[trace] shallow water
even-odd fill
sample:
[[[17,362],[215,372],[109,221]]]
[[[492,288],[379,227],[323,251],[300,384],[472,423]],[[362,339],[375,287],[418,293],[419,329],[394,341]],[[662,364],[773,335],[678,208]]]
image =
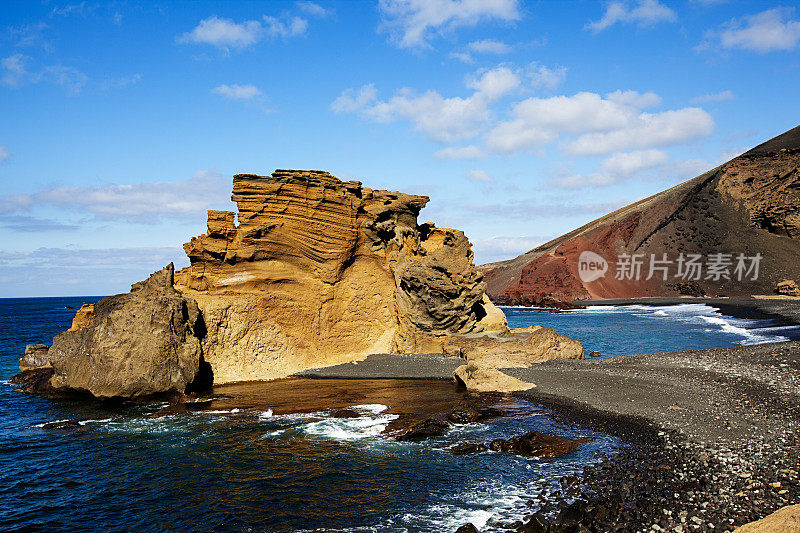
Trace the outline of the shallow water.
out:
[[[721,314],[717,308],[702,304],[681,304],[664,306],[631,305],[617,306],[596,306],[556,313],[521,307],[502,307],[512,328],[537,324],[553,328],[558,332],[579,340],[587,353],[598,350],[604,357],[668,351],[736,346],[786,341],[800,338],[800,326],[786,326],[773,319],[741,319]]]
[[[500,406],[514,414],[482,424],[455,425],[444,437],[421,443],[399,442],[386,434],[431,412],[449,408],[465,395],[446,382],[387,380],[354,381],[293,379],[267,383],[218,386],[196,411],[165,411],[166,404],[126,405],[49,399],[23,394],[7,383],[0,386],[0,530],[269,531],[452,531],[468,521],[487,529],[519,519],[531,511],[525,504],[566,475],[573,473],[615,451],[620,443],[610,436],[557,424],[539,406],[508,399]],[[16,361],[27,343],[44,342],[68,327],[76,306],[91,299],[0,300],[0,379],[7,380],[16,370]],[[555,460],[538,460],[493,453],[454,457],[446,448],[463,441],[486,442],[499,437],[506,438],[532,430],[569,437],[594,438],[574,452]],[[48,421],[82,419],[81,428],[44,429]],[[331,410],[348,406],[360,415],[354,418],[331,418]]]

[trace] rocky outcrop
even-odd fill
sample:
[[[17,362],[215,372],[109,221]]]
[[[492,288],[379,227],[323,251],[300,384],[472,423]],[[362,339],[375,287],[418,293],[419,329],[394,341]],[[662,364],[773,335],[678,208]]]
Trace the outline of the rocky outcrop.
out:
[[[34,344],[32,345],[27,345],[25,351],[24,355],[19,361],[19,367],[21,372],[38,368],[51,367],[48,356],[49,346],[41,344]]]
[[[492,365],[482,364],[473,361],[458,367],[454,373],[454,380],[460,385],[472,391],[479,392],[498,392],[509,393],[517,391],[528,390],[535,387],[535,384],[526,382],[508,375],[500,371]]]
[[[800,505],[794,505],[785,507],[766,517],[760,520],[746,524],[736,529],[733,533],[795,533],[800,531]]]
[[[198,376],[202,359],[201,339],[205,331],[197,304],[173,289],[173,269],[172,264],[133,286],[131,293],[103,298],[93,308],[93,318],[90,324],[74,321],[82,325],[59,334],[53,340],[53,344],[46,353],[47,362],[52,368],[52,375],[46,388],[84,392],[100,398],[122,397],[135,398],[173,392],[182,394]],[[78,317],[89,315],[83,307],[78,313]]]
[[[480,266],[486,277],[488,295],[498,303],[530,305],[549,300],[572,300],[660,296],[742,296],[771,294],[781,278],[800,279],[800,169],[800,130],[799,126],[704,174],[663,192],[620,209],[511,260]],[[708,276],[706,269],[698,276],[679,276],[678,265],[680,254],[699,254],[704,264],[712,254],[729,254],[728,277]],[[579,275],[581,253],[588,251],[598,255],[608,262],[608,272],[596,278]],[[734,274],[738,254],[750,257],[761,254],[758,276]],[[643,264],[640,275],[616,276],[626,256],[640,255]],[[652,258],[663,259],[673,262],[666,280],[660,270],[648,273]]]
[[[208,332],[203,342],[204,356],[214,369],[215,383],[278,378],[305,369],[357,360],[370,354],[420,352],[424,344],[453,335],[508,331],[504,316],[486,297],[482,275],[473,267],[471,247],[463,232],[417,223],[417,216],[429,198],[366,188],[356,181],[342,182],[324,171],[277,171],[270,176],[235,175],[233,197],[239,212],[210,211],[207,233],[184,245],[192,265],[175,276],[178,290],[197,301],[205,317]]]
[[[800,296],[800,288],[794,280],[781,280],[777,285],[775,292],[780,295],[789,296],[793,296],[795,297]]]
[[[544,434],[536,431],[532,431],[523,435],[515,436],[508,439],[496,439],[489,444],[489,449],[495,451],[542,458],[555,458],[577,450],[580,445],[591,441],[591,439],[580,438],[576,439],[569,439],[557,436]]]
[[[233,195],[238,211],[210,211],[206,233],[183,245],[191,265],[175,274],[170,267],[133,286],[131,293],[107,298],[78,310],[71,329],[57,336],[45,357],[55,373],[48,383],[53,389],[85,391],[99,397],[137,397],[168,392],[182,392],[203,383],[223,383],[282,378],[302,370],[360,360],[373,353],[442,353],[489,365],[490,358],[508,368],[559,357],[584,357],[579,343],[544,329],[509,330],[504,314],[487,298],[482,274],[475,269],[470,242],[461,231],[416,222],[428,197],[365,188],[358,181],[343,182],[325,172],[279,170],[269,176],[245,174],[234,176]]]

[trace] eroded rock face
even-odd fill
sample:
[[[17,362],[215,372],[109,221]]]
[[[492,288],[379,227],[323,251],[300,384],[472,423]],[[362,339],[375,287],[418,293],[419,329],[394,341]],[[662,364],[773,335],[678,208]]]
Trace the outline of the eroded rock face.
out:
[[[760,520],[746,524],[736,529],[733,533],[795,533],[800,530],[800,505],[793,505],[785,507],[766,517]]]
[[[47,385],[54,389],[87,392],[99,398],[121,397],[134,398],[172,392],[183,393],[198,374],[202,357],[201,340],[204,328],[196,303],[177,292],[173,287],[173,268],[171,264],[146,280],[135,285],[130,293],[103,298],[93,308],[92,322],[56,335],[47,353],[48,363],[52,366],[53,374]],[[78,313],[78,317],[87,314],[83,308]]]
[[[342,182],[324,171],[277,171],[270,176],[235,175],[232,195],[239,212],[208,211],[207,233],[183,245],[191,265],[175,274],[171,266],[132,286],[131,293],[107,298],[78,310],[71,329],[55,337],[52,347],[33,348],[23,361],[37,371],[26,378],[32,388],[85,391],[99,397],[140,397],[169,392],[182,392],[203,384],[277,379],[307,369],[355,361],[375,353],[440,353],[462,357],[485,368],[521,366],[558,357],[584,357],[580,343],[539,327],[510,331],[503,313],[488,300],[482,275],[475,269],[470,243],[461,231],[417,223],[418,214],[428,201],[428,197],[368,189],[354,181]]]
[[[503,314],[485,297],[482,276],[473,266],[471,246],[461,231],[417,224],[418,213],[427,202],[428,197],[368,189],[356,181],[342,182],[324,171],[277,171],[270,176],[235,175],[232,199],[237,203],[238,212],[209,211],[208,232],[184,245],[192,265],[176,274],[177,289],[198,302],[209,330],[203,342],[204,356],[214,369],[215,383],[278,378],[304,369],[356,360],[372,353],[417,352],[421,338],[508,330]]]

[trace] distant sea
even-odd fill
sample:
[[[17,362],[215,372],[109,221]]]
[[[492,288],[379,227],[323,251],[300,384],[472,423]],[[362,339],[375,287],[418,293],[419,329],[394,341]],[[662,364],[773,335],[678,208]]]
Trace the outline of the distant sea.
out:
[[[542,407],[509,399],[514,407],[527,409],[526,415],[501,418],[489,423],[458,426],[441,438],[421,443],[398,442],[380,434],[393,417],[393,403],[402,402],[402,391],[393,391],[384,402],[363,404],[354,389],[352,408],[360,414],[357,418],[333,419],[326,408],[290,415],[274,415],[269,408],[259,412],[193,412],[150,418],[163,404],[132,405],[81,400],[54,400],[18,392],[7,380],[17,372],[17,360],[28,343],[49,343],[55,334],[69,327],[75,308],[99,298],[0,299],[0,530],[5,531],[364,531],[393,532],[452,531],[468,521],[487,531],[519,519],[536,509],[527,505],[546,489],[556,487],[561,476],[575,473],[617,451],[620,442],[614,437],[556,423]],[[766,323],[755,327],[696,308],[633,308],[591,309],[556,315],[506,308],[512,326],[544,323],[581,339],[587,350],[598,349],[607,355],[679,348],[729,345],[780,338]],[[530,459],[491,453],[454,457],[446,448],[463,441],[480,442],[520,434],[532,430],[569,437],[588,437],[595,440],[556,460]],[[41,427],[50,421],[81,419],[79,428],[55,430]],[[310,380],[297,386],[317,388],[324,399],[324,384]],[[264,405],[269,405],[270,387],[264,386]]]

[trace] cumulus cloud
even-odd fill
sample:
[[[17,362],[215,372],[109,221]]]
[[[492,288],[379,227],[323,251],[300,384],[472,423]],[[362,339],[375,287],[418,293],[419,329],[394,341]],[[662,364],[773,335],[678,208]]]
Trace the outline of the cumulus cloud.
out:
[[[448,159],[452,160],[459,159],[477,159],[486,157],[487,155],[483,150],[473,145],[470,145],[462,147],[450,147],[442,149],[436,152],[435,156],[440,159]]]
[[[484,39],[482,40],[474,41],[468,44],[467,48],[473,52],[484,54],[495,54],[500,55],[510,53],[513,49],[513,47],[503,42],[492,39]]]
[[[647,169],[662,165],[667,162],[668,158],[667,154],[660,150],[650,149],[652,150],[635,151],[624,153],[618,153],[609,157],[602,162],[602,168],[605,173],[618,176],[627,177]]]
[[[690,100],[690,103],[694,104],[725,101],[730,101],[735,99],[735,96],[733,92],[729,90],[726,90],[718,93],[709,93],[702,96],[695,97]]]
[[[466,178],[471,181],[482,183],[492,184],[495,183],[494,178],[490,177],[486,171],[482,170],[471,170],[466,174]]]
[[[620,1],[615,1],[608,4],[605,12],[600,20],[586,24],[586,28],[596,33],[604,30],[618,23],[636,24],[641,27],[651,26],[660,22],[676,22],[677,16],[674,11],[657,0],[638,0],[632,4]]]
[[[417,93],[410,89],[402,89],[393,97],[385,101],[377,101],[377,93],[372,85],[364,85],[357,91],[350,89],[343,92],[331,105],[333,112],[357,112],[363,117],[377,122],[386,123],[402,120],[407,120],[433,140],[441,142],[451,142],[475,137],[490,119],[489,104],[507,94],[520,85],[520,80],[517,74],[507,67],[502,66],[494,69],[482,72],[468,80],[467,86],[475,91],[471,96],[446,98],[437,92],[430,90],[422,94]]]
[[[521,17],[517,0],[380,0],[379,9],[383,20],[378,30],[388,33],[392,42],[403,48],[421,48],[429,46],[429,41],[434,35],[450,32],[461,27],[475,27],[479,22],[495,20],[507,22],[519,20]]]
[[[301,35],[306,32],[308,24],[306,20],[296,16],[292,17],[288,16],[280,18],[265,16],[260,20],[250,20],[237,23],[232,20],[212,16],[202,20],[194,29],[176,38],[178,43],[208,44],[224,50],[246,48],[268,37],[277,37],[286,38]]]
[[[138,223],[151,224],[166,218],[188,218],[203,212],[229,193],[230,182],[215,170],[198,171],[191,179],[180,181],[144,183],[129,185],[112,185],[93,187],[79,187],[69,186],[53,187],[31,194],[19,194],[0,197],[0,215],[9,215],[25,213],[35,206],[42,206],[89,215],[102,220],[118,220]]]
[[[11,154],[6,146],[2,145],[0,145],[0,163],[2,163],[9,159],[11,156]]]
[[[529,98],[513,106],[508,120],[498,123],[488,134],[486,140],[488,147],[493,151],[506,153],[522,150],[532,150],[567,136],[563,143],[563,148],[566,152],[577,155],[597,155],[635,148],[645,148],[681,144],[710,134],[714,126],[713,118],[700,108],[688,108],[657,113],[642,112],[642,107],[655,104],[656,98],[631,91],[623,93],[618,91],[603,97],[595,93],[583,92],[570,96],[558,96],[547,98]]]
[[[794,8],[782,8],[778,7],[753,15],[749,15],[739,19],[733,19],[724,25],[718,30],[707,32],[705,41],[698,48],[703,49],[721,47],[727,49],[740,49],[764,53],[781,50],[792,50],[798,47],[800,40],[800,21],[792,18],[795,13]]]
[[[214,88],[211,92],[233,100],[250,100],[262,96],[263,93],[256,87],[253,85],[223,84]]]

